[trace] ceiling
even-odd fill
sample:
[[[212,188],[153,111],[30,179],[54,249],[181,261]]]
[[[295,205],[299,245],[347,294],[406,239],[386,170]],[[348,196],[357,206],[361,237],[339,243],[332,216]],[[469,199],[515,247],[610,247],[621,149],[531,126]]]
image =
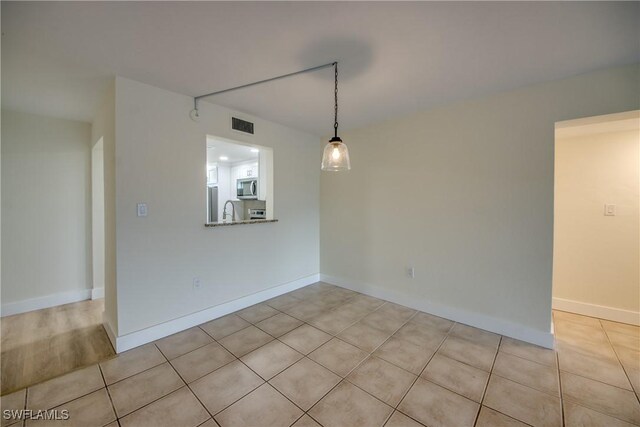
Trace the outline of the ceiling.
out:
[[[640,130],[640,109],[634,111],[630,111],[599,116],[583,118],[559,122],[555,126],[555,139],[572,138],[603,133],[608,133],[632,131]]]
[[[273,2],[2,2],[2,107],[90,122],[111,76],[116,74],[184,94],[194,96],[338,60],[340,64],[340,128],[346,129],[452,102],[617,65],[640,62],[640,2]],[[333,120],[333,75],[331,68],[211,98],[210,101],[319,135],[330,134]]]
[[[225,140],[219,138],[207,137],[207,163],[212,164],[216,163],[229,164],[259,159],[259,151],[251,151],[254,150],[260,150],[258,146],[252,146],[228,142]],[[226,158],[226,160],[221,159],[220,157]]]

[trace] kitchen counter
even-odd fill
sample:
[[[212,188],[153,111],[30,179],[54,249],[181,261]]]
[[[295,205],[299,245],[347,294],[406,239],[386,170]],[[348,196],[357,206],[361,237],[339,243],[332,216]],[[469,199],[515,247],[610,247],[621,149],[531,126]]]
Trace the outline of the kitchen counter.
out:
[[[278,222],[278,219],[254,219],[252,220],[231,221],[225,222],[205,223],[205,227],[215,227],[228,226],[239,225],[250,224],[265,223],[269,223]]]

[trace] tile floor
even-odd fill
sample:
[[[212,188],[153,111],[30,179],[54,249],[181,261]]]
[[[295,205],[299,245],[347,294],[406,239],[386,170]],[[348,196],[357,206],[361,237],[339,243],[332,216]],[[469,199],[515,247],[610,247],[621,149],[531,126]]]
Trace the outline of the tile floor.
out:
[[[27,420],[26,425],[195,427],[234,426],[431,426],[621,426],[640,425],[640,328],[562,312],[554,312],[557,351],[548,350],[327,284],[318,283],[121,354],[109,360],[2,397],[2,409],[69,409],[70,420],[44,423]],[[3,418],[2,427],[13,424]]]

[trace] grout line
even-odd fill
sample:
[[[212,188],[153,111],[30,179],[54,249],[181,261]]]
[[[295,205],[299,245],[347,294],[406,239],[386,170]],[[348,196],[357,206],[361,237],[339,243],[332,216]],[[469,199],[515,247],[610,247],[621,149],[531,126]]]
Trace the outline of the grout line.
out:
[[[472,368],[480,370],[484,372],[490,373],[492,372],[471,364],[467,362],[458,360],[451,356],[441,354],[441,356],[446,357],[455,361],[459,363],[463,364]],[[451,335],[453,338],[461,340],[465,342],[473,345],[477,345],[486,349],[494,350],[490,346],[482,344],[479,344],[471,340],[455,335]],[[499,346],[495,348],[496,354],[496,358],[499,351]],[[444,340],[449,337],[450,333],[448,331]],[[439,345],[438,349],[441,347]],[[523,360],[528,360],[527,358]]]
[[[234,362],[234,361],[238,359],[232,354],[231,354],[235,359],[228,362],[224,363],[211,371],[204,374],[196,378],[189,382],[187,382],[183,377],[183,381],[188,385],[199,380],[212,373],[228,365],[229,364]],[[172,365],[170,361],[168,362],[175,371],[182,377],[175,366]]]
[[[265,380],[256,372],[243,361],[238,357],[226,348],[222,343],[217,343],[219,344],[226,350],[230,352],[235,358],[234,362],[235,361],[237,360],[250,370],[256,374],[263,382],[263,383],[249,391],[249,392],[245,394],[222,409],[214,414],[213,414],[208,410],[204,404],[203,405],[213,419],[215,414],[216,415],[225,410],[239,401],[257,389],[265,384],[267,384],[274,389],[293,404],[301,410],[303,411],[303,415],[307,413],[305,411],[293,402],[286,396],[281,393],[278,389],[269,383],[269,380]],[[276,340],[280,342],[295,351],[303,355],[303,358],[308,357],[295,349],[294,349],[278,339],[267,333],[263,331],[265,333],[270,336],[275,339],[273,339],[266,343],[247,353],[240,357],[243,357],[259,349]],[[302,358],[288,366],[277,374],[272,377],[271,379],[283,372],[285,370],[302,360]],[[297,319],[303,322],[302,324],[288,332],[282,335],[283,336],[303,326],[308,323],[301,320],[301,319]],[[198,398],[195,392],[191,389],[190,384],[186,384],[190,391]],[[239,332],[249,327],[250,326],[255,326],[255,324],[249,322],[251,324],[250,325],[236,332]],[[204,375],[203,377],[221,368],[222,368],[222,366],[209,373]],[[233,361],[223,365],[225,366],[230,365],[228,364],[233,363]],[[262,331],[262,329],[255,327],[261,331]],[[288,315],[291,317],[288,313],[283,313]],[[242,319],[244,320],[248,322],[247,319]],[[227,336],[233,335],[233,333],[228,335]],[[268,318],[273,317],[272,315]],[[196,381],[195,379],[192,383]],[[324,344],[324,343],[320,345],[320,346]],[[276,310],[278,309],[273,308]],[[232,314],[234,313],[229,313]],[[262,319],[265,320],[267,319]]]
[[[556,371],[558,379],[558,389],[560,397],[561,420],[562,426],[565,426],[566,420],[565,421],[564,405],[564,401],[562,389],[562,379],[560,373],[559,355],[557,351],[555,351],[556,363]]]
[[[560,370],[561,373],[569,374],[575,376],[595,382],[604,385],[623,391],[635,394],[636,393],[632,390],[631,390],[614,385],[595,379],[578,374],[568,371]]]
[[[554,370],[559,378],[559,365],[557,359],[557,352],[554,351],[554,356],[556,359],[556,365],[552,366],[544,364],[513,354],[500,350],[500,346],[499,346],[490,371],[489,372],[490,376],[494,376],[499,377],[534,390],[548,395],[554,398],[558,398],[559,395],[555,395],[544,390],[539,389],[528,384],[525,384],[512,378],[507,377],[493,372],[496,360],[499,354],[502,353],[512,357],[514,357],[524,361],[536,364],[545,369]],[[501,340],[505,337],[501,337]],[[559,394],[561,392],[558,390]],[[484,399],[484,393],[483,396]]]
[[[415,311],[409,318],[385,339],[382,343],[372,350],[372,352],[367,352],[368,356],[361,361],[345,375],[345,377],[341,377],[341,380],[333,387],[329,390],[312,405],[307,412],[309,416],[320,424],[320,422],[311,416],[308,412],[310,411],[321,401],[330,393],[342,383],[345,381],[366,393],[372,397],[393,409],[393,407],[370,393],[347,380],[346,378],[348,375],[360,366],[373,355],[373,353],[385,343],[400,329],[412,319],[416,315],[418,311]],[[386,424],[394,411],[392,410],[386,420],[385,418],[384,424]],[[373,311],[375,312],[381,307],[387,303],[385,302]],[[358,346],[353,346],[360,349]],[[347,344],[354,345],[349,343]],[[338,337],[335,338],[339,339]]]
[[[561,371],[559,363],[559,352],[555,350],[559,374],[563,372],[608,386],[613,387],[620,390],[629,392],[630,391],[604,382],[567,371]],[[569,403],[589,409],[597,413],[628,423],[629,421],[623,420],[616,415],[612,415],[608,413],[605,413],[598,409],[591,407],[590,404],[583,402],[578,403],[576,402],[569,402]],[[615,348],[611,342],[606,329],[602,324],[603,319],[599,319],[600,327],[604,332],[610,347],[611,347],[619,363],[626,375],[626,371],[619,359]],[[563,414],[564,416],[564,400],[562,397],[563,406],[562,405]],[[638,401],[639,400],[638,395],[632,391]],[[559,382],[561,385],[561,375],[559,375]],[[562,396],[562,390],[560,395]],[[573,322],[576,323],[580,322]]]
[[[98,367],[103,380],[103,382],[105,385],[105,389],[109,398],[117,424],[120,425],[119,420],[118,414],[117,414],[115,406],[112,399],[110,391],[106,384],[106,379],[105,381],[104,375],[102,371],[102,367],[98,364]]]
[[[176,373],[181,379],[185,384],[189,391],[196,399],[210,416],[213,420],[213,416],[209,410],[200,399],[195,392],[191,389],[190,384],[191,383],[187,383],[180,373],[172,366],[172,367]],[[206,423],[208,420],[203,423],[202,424]],[[229,364],[226,364],[222,366],[228,365]],[[217,368],[219,369],[223,366]],[[198,380],[194,380],[193,382]],[[215,369],[214,371],[211,372],[215,372]],[[207,373],[205,376],[208,375]],[[231,363],[233,362],[228,362]]]
[[[268,379],[264,379],[261,375],[252,368],[244,361],[240,358],[237,359],[239,360],[266,382],[268,382],[286,370],[290,367],[296,364],[301,360],[307,356],[281,342],[277,340],[273,340],[268,343],[260,347],[253,351],[242,356],[242,358],[254,352],[259,350],[268,345],[276,341],[284,345],[293,351],[302,356],[302,357],[292,363],[279,371]]]
[[[175,369],[169,362],[165,362],[169,367],[178,377],[182,383],[182,385],[177,388],[170,391],[146,404],[135,410],[133,410],[122,415],[119,419],[123,418],[131,414],[144,407],[148,406],[157,401],[181,389],[187,385],[186,383]],[[160,365],[155,366],[158,367],[162,365]]]
[[[259,386],[260,387],[261,387],[266,384],[272,388],[295,406],[300,409],[303,413],[303,415],[307,412],[288,397],[285,395],[273,385],[269,382],[271,380],[265,380],[264,383]],[[242,361],[241,361],[245,366],[257,375],[262,379],[257,372],[253,371],[253,369],[252,369]],[[297,361],[287,367],[285,370],[298,363],[298,362],[304,358],[304,357]],[[275,376],[271,378],[271,379],[275,378]],[[230,404],[227,408],[231,406]],[[254,389],[255,390],[258,388]]]
[[[323,347],[334,339],[339,341],[344,344],[351,346],[362,352],[367,353],[367,356],[362,359],[355,367],[348,371],[344,376],[334,371],[330,368],[315,360],[309,357],[309,359],[322,366],[333,373],[338,376],[342,379],[344,379],[362,362],[369,358],[371,354],[357,347],[352,344],[345,341],[336,336],[332,337],[332,338],[310,353],[307,357],[316,351]]]
[[[155,368],[164,364],[168,364],[170,368],[174,371],[183,382],[182,386],[158,398],[151,401],[132,411],[125,414],[119,418],[114,406],[114,410],[119,426],[121,419],[138,411],[162,399],[167,396],[176,392],[180,390],[184,387],[188,387],[188,385],[166,357],[157,346],[155,341],[151,343],[153,343],[160,353],[165,359],[165,361],[159,364],[153,366],[137,373],[129,376],[104,387],[106,388],[113,405],[113,402],[109,390],[109,386],[110,386],[131,378],[137,375]],[[106,383],[103,375],[103,381]],[[196,394],[192,392],[192,394]]]
[[[556,360],[556,364],[551,365],[539,362],[540,361],[533,360],[529,358],[516,354],[507,350],[502,350],[502,346],[498,350],[498,351],[504,354],[522,359],[530,362],[535,363],[547,368],[552,369],[556,368],[557,366],[557,361],[556,357],[557,351],[553,349],[545,349],[548,350],[553,351],[554,355],[554,360]]]
[[[283,313],[282,312],[268,305],[266,306],[276,311],[276,313],[268,315],[267,317],[261,319],[254,322],[242,317],[242,315],[238,314],[236,315],[239,317],[252,325],[257,327],[257,324],[261,322],[272,318],[279,314]],[[246,310],[254,306],[250,306],[243,310]],[[259,303],[255,305],[265,304],[263,303]]]
[[[352,372],[360,366],[368,359],[371,357],[378,357],[373,355],[376,351],[390,340],[394,335],[397,332],[414,318],[417,313],[417,311],[411,315],[404,323],[397,328],[380,344],[376,347],[370,352],[368,352],[369,356],[364,359],[359,363],[345,375],[345,379]],[[362,350],[362,349],[344,340],[341,340],[351,345]],[[385,362],[390,363],[392,362],[389,362],[385,360]],[[405,370],[403,368],[399,367],[398,368]],[[410,373],[414,376],[416,374]],[[391,365],[395,366],[397,365],[393,364]],[[339,339],[341,338],[335,337]]]
[[[624,365],[620,359],[618,352],[613,344],[610,339],[609,334],[602,324],[602,322],[600,319],[600,323],[602,328],[609,343],[613,350],[617,360],[620,366],[621,366],[629,384],[631,386],[632,392],[635,396],[637,401],[640,403],[640,397],[634,388],[631,380]]]
[[[170,360],[167,355],[164,354],[161,349],[156,343],[161,340],[183,332],[185,332],[189,330],[195,328],[193,327],[186,330],[171,335],[167,337],[162,338],[159,340],[153,341],[153,342],[165,358],[168,361],[173,360],[183,355],[199,349],[207,345],[211,344],[211,342],[208,342],[204,344],[192,349],[185,353],[178,356],[174,357]],[[204,332],[199,326],[195,326],[203,332]],[[215,341],[212,337],[205,333],[207,336]]]
[[[112,386],[120,383],[133,377],[151,370],[166,363],[172,366],[173,367],[170,362],[170,361],[165,360],[165,361],[144,369],[140,371],[130,375],[112,383],[107,385],[105,380],[105,387],[108,388]]]
[[[211,420],[215,423],[216,426],[220,426],[219,425],[213,418],[210,418],[206,420],[202,423],[197,425],[196,427],[200,427],[202,426]],[[205,409],[206,411],[206,408]]]
[[[103,380],[104,386],[90,391],[82,394],[73,398],[57,404],[55,406],[48,408],[42,408],[45,410],[55,409],[74,401],[87,396],[102,389],[102,388],[106,388],[106,384],[103,377],[100,369],[99,364],[95,364],[85,367],[86,368],[97,366]],[[25,394],[25,409],[30,409],[26,407],[27,401],[27,396],[28,390],[33,386],[30,386],[24,389],[26,390]],[[67,375],[64,374],[59,377]],[[60,378],[56,377],[51,380],[58,378]]]
[[[480,405],[478,413],[476,415],[476,421],[477,423],[477,418],[482,407],[482,403],[487,390],[490,377],[493,375],[500,376],[490,372],[493,371],[493,364],[495,364],[495,361],[500,350],[501,342],[504,337],[499,334],[495,334],[501,337],[496,348],[496,353],[494,357],[494,361],[491,368],[491,371],[485,371],[485,370],[461,361],[452,358],[448,356],[442,355],[441,356],[451,359],[457,362],[465,365],[482,371],[489,374],[485,387],[483,391],[483,396],[481,402],[477,402],[455,391],[451,390],[445,386],[425,378],[422,378],[422,375],[426,369],[429,363],[424,367],[419,376],[421,378],[427,381],[445,389],[450,392]],[[430,359],[429,362],[431,361],[446,339],[452,332],[454,328],[452,326],[447,333],[445,338],[438,348],[434,353]],[[526,425],[530,425],[515,418],[492,408],[490,409],[503,415],[508,418],[513,419],[521,423]],[[477,343],[473,341],[455,335],[451,335],[459,339],[488,348],[489,346],[482,344]],[[404,415],[410,418],[410,416],[400,411]],[[458,322],[454,322],[454,326],[459,323]],[[514,381],[507,378],[506,379],[510,381]],[[522,385],[531,388],[531,387],[521,384]],[[527,359],[521,358],[524,360],[529,360]],[[557,396],[550,396],[557,398]]]
[[[266,384],[280,394],[303,412],[301,416],[293,422],[295,423],[299,419],[306,414],[306,412],[269,382],[271,380],[266,380],[262,377],[242,360],[234,355],[239,362],[256,375],[263,381],[260,385],[252,389],[248,392],[219,411],[214,414],[216,415],[225,410]],[[303,357],[285,368],[272,377],[270,378],[272,379],[279,374],[297,363],[301,360],[307,356],[303,355]],[[274,341],[274,339],[265,344],[242,356],[243,357],[248,354],[261,348]],[[215,422],[214,415],[206,407],[204,404],[203,405],[207,411]],[[196,397],[200,401],[196,394],[189,386],[189,384],[186,385],[190,390]],[[295,349],[292,350],[296,351]]]
[[[306,415],[307,415],[306,412],[303,412],[302,415],[301,415],[293,421],[294,422],[290,424],[289,427],[295,424],[300,420]]]
[[[448,331],[445,333],[444,337],[437,347],[434,351],[429,358],[427,362],[420,371],[415,380],[410,385],[394,408],[394,412],[398,411],[411,419],[415,419],[407,414],[398,410],[398,408],[403,401],[414,386],[417,381],[421,378],[426,368],[444,343],[453,329],[456,322],[452,322],[452,324]],[[410,320],[417,315],[419,311],[415,311],[417,312],[412,316]],[[419,422],[418,419],[414,421]],[[388,420],[384,423],[388,422]]]
[[[242,396],[216,413],[217,414],[225,410],[264,385],[267,384],[274,389],[294,405],[302,410],[303,414],[294,423],[301,419],[305,414],[315,420],[308,412],[312,410],[316,405],[341,384],[345,382],[359,389],[375,399],[392,408],[392,410],[385,420],[385,425],[394,413],[399,410],[397,409],[417,382],[422,376],[429,364],[447,340],[449,336],[456,336],[451,334],[458,322],[452,322],[452,325],[446,333],[419,373],[407,389],[398,403],[394,406],[388,404],[347,379],[350,374],[371,358],[378,349],[385,344],[403,327],[413,319],[421,312],[414,309],[414,313],[388,336],[385,340],[371,351],[362,350],[368,355],[358,363],[347,373],[344,376],[336,374],[339,378],[338,382],[324,394],[306,411],[301,408],[270,383],[271,380],[303,359],[306,358],[315,363],[322,365],[310,358],[309,355],[323,346],[334,338],[349,345],[354,345],[338,337],[340,333],[358,323],[374,313],[382,309],[385,305],[391,307],[391,303],[381,299],[377,299],[383,303],[368,312],[351,323],[346,327],[335,333],[328,332],[309,323],[313,319],[333,312],[348,304],[353,302],[354,298],[364,294],[353,291],[353,293],[347,295],[339,304],[324,311],[312,317],[307,321],[296,317],[269,305],[266,301],[258,304],[263,304],[275,310],[275,314],[254,323],[248,321],[237,314],[237,311],[224,316],[235,315],[248,323],[248,325],[232,333],[225,336],[221,340],[236,333],[246,330],[249,326],[253,326],[272,337],[273,339],[242,356],[243,357],[262,348],[276,340],[288,347],[299,353],[300,352],[279,339],[279,338],[288,334],[306,325],[319,330],[331,337],[329,340],[322,343],[307,354],[302,354],[301,358],[274,375],[269,380],[265,380],[243,361],[225,347],[217,340],[201,327],[203,324],[196,326],[213,340],[171,360],[174,360],[201,349],[206,346],[215,342],[225,351],[227,351],[233,356],[233,360],[220,366],[213,370],[192,381],[188,384],[173,365],[171,362],[157,345],[158,340],[152,342],[155,347],[166,361],[155,365],[117,381],[107,387],[101,364],[117,357],[117,354],[110,358],[103,361],[94,363],[98,368],[108,395],[118,423],[121,418],[118,418],[109,389],[110,386],[157,367],[165,363],[169,364],[173,370],[180,378],[184,385],[150,402],[123,416],[122,418],[129,415],[166,397],[180,390],[186,385],[187,388],[196,398],[215,422],[214,415],[207,408],[193,391],[189,385],[222,368],[227,366],[235,361],[239,361],[245,367],[256,374],[263,381],[259,386],[252,389],[247,393]],[[299,326],[277,337],[274,336],[256,326],[260,322],[270,319],[281,313],[296,319],[302,322]],[[501,376],[493,373],[495,365],[504,337],[498,334],[500,337],[487,382],[483,391],[482,397],[479,404],[480,406],[475,419],[474,424],[477,422],[488,388],[491,377],[493,375],[504,378]],[[565,425],[564,402],[562,388],[560,364],[559,363],[559,354],[557,350],[553,350],[555,354],[556,366],[556,373],[558,377],[558,382],[559,396],[561,408],[561,416],[562,424]],[[639,402],[640,398],[634,389],[627,372],[619,357],[618,352],[611,342],[609,334],[602,324],[602,320],[598,319],[600,327],[604,332],[610,346],[613,350],[619,365],[621,366],[632,388],[632,392]],[[314,299],[332,293],[336,288],[343,289],[339,287],[324,289],[314,292],[305,298],[301,299],[291,296],[299,301],[291,306],[301,303],[306,302],[310,304],[319,305],[310,299]],[[571,374],[625,391],[629,390],[619,387],[597,380],[569,372]],[[518,355],[512,354],[507,351],[505,353],[510,355],[546,367],[550,367],[536,361],[525,358]],[[25,387],[25,392],[24,407],[27,407],[29,389],[34,385]],[[83,397],[96,391],[93,391],[82,395],[56,406],[58,407]],[[590,326],[580,322],[568,320],[569,323],[584,326]],[[525,384],[520,384],[551,396],[557,397],[541,390],[538,390]],[[409,371],[390,362],[385,359],[381,359],[394,366],[407,372]],[[88,365],[73,370],[63,375],[92,366]],[[601,411],[591,408],[587,405],[579,404],[575,405],[584,406],[601,414]],[[440,386],[467,399],[467,397],[446,388],[448,387]],[[483,345],[467,339],[460,337],[462,339],[478,345]],[[458,361],[458,362],[472,367],[468,363]],[[608,416],[619,419],[617,416],[606,414]],[[507,378],[509,380],[519,384],[517,381]],[[506,417],[513,418],[511,416],[504,414]],[[359,346],[353,346],[361,350]],[[432,381],[422,378],[426,381],[432,382]],[[401,339],[396,337],[404,342],[408,342]],[[405,416],[411,417],[401,412]],[[413,376],[415,373],[410,372]],[[499,410],[495,412],[501,413]],[[283,294],[288,295],[291,293]],[[376,329],[375,326],[371,326]],[[331,370],[325,367],[325,369]]]
[[[550,350],[554,352],[554,359],[556,359],[556,364],[554,365],[550,365],[533,360],[530,359],[516,354],[514,354],[508,351],[502,350],[499,347],[498,352],[498,353],[502,353],[508,356],[515,357],[522,360],[539,365],[544,368],[550,369],[552,370],[558,366],[556,357],[557,353],[555,350]]]
[[[28,387],[26,388],[25,389],[25,398],[23,404],[23,409],[26,410],[27,408],[28,397],[29,387]],[[21,419],[19,421],[22,426],[25,426],[27,420]],[[16,423],[17,425],[17,422]]]
[[[188,385],[184,384],[182,386],[174,390],[173,390],[168,393],[141,406],[135,410],[130,412],[129,412],[121,417],[118,418],[118,421],[139,411],[140,410],[149,406],[168,396],[181,390],[187,386]]]
[[[242,328],[235,331],[217,339],[215,338],[200,326],[210,322],[206,322],[204,323],[196,326],[199,328],[215,341],[218,342],[223,339],[247,328],[254,325],[250,323]],[[221,319],[219,318],[217,319],[213,319],[216,320]],[[234,313],[229,313],[232,314]]]
[[[2,396],[6,397],[7,395],[38,386],[45,383],[59,378],[72,373],[95,366],[112,359],[112,358],[103,361],[97,362],[93,362],[87,365],[79,366],[73,368],[72,370],[62,373],[50,378],[42,380],[37,382],[9,392],[2,395]]]
[[[612,343],[605,328],[601,325],[600,327],[603,331],[610,347],[614,354],[619,365],[623,370],[631,387],[631,390],[627,389],[593,378],[582,375],[571,371],[561,370],[559,363],[559,350],[553,350],[557,356],[557,360],[558,370],[573,375],[613,387],[626,391],[630,391],[635,394],[636,394],[630,379],[627,374],[623,364],[620,360],[614,345]],[[568,345],[572,347],[578,347],[580,350],[570,350],[590,358],[591,357],[607,361],[607,357],[592,353],[588,349],[584,349],[577,345],[569,343]],[[575,322],[573,323],[583,325],[583,323]],[[603,319],[597,319],[600,321]]]
[[[475,418],[474,422],[474,426],[476,425],[480,414],[487,391],[489,387],[489,383],[493,372],[498,355],[500,351],[500,347],[502,343],[503,338],[501,334],[499,340],[498,344],[489,373],[489,375],[487,379],[487,383],[485,385],[479,405],[478,411]]]
[[[477,369],[489,374],[485,387],[483,391],[483,396],[480,402],[476,402],[466,396],[460,394],[444,386],[427,379],[425,380],[443,388],[468,400],[470,400],[480,405],[478,413],[476,415],[475,423],[477,423],[477,418],[482,407],[485,395],[488,388],[490,378],[494,375],[508,380],[532,389],[532,387],[518,383],[508,378],[503,377],[492,372],[499,352],[500,352],[501,343],[504,336],[497,334],[500,337],[493,363],[490,371],[488,371],[450,357],[449,356],[441,355],[442,357],[446,357],[470,367]],[[501,414],[510,419],[515,420],[528,426],[531,425],[504,413],[493,408],[490,409]],[[454,337],[473,343],[473,341],[470,341],[464,338],[453,335]],[[557,399],[558,396],[549,395]],[[446,334],[449,335],[453,328]],[[529,361],[528,359],[521,358],[521,359]],[[488,346],[480,344],[485,347],[489,347]],[[426,365],[423,370],[426,370]],[[533,390],[540,391],[535,389]]]
[[[397,332],[408,323],[416,316],[417,312],[416,310],[404,323],[397,328],[380,344],[372,350],[369,354],[369,356],[364,359],[348,372],[345,376],[345,380],[357,387],[361,389],[372,396],[395,409],[395,407],[385,402],[363,389],[357,385],[346,379],[347,376],[349,375],[359,367],[365,362],[372,357],[378,357],[373,355],[377,350],[389,341],[394,335]],[[416,375],[392,363],[385,360],[386,359],[380,359],[394,366],[403,370],[410,373],[415,376]],[[409,390],[415,381],[415,380],[409,388]],[[402,399],[399,400],[402,401]]]
[[[544,394],[550,397],[557,398],[559,398],[559,395],[555,395],[550,393],[546,391],[541,390],[526,384],[524,384],[511,378],[503,376],[493,372],[492,371],[489,375],[498,377],[514,383],[528,388],[537,392],[543,393]]]

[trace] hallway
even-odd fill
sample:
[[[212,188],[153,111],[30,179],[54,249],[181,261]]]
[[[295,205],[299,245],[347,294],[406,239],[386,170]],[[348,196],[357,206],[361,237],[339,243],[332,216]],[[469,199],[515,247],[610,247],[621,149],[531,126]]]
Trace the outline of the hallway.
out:
[[[1,349],[2,395],[58,376],[88,365],[100,362],[115,354],[102,324],[102,313],[104,309],[104,299],[95,299],[4,317],[0,321],[2,334]]]

